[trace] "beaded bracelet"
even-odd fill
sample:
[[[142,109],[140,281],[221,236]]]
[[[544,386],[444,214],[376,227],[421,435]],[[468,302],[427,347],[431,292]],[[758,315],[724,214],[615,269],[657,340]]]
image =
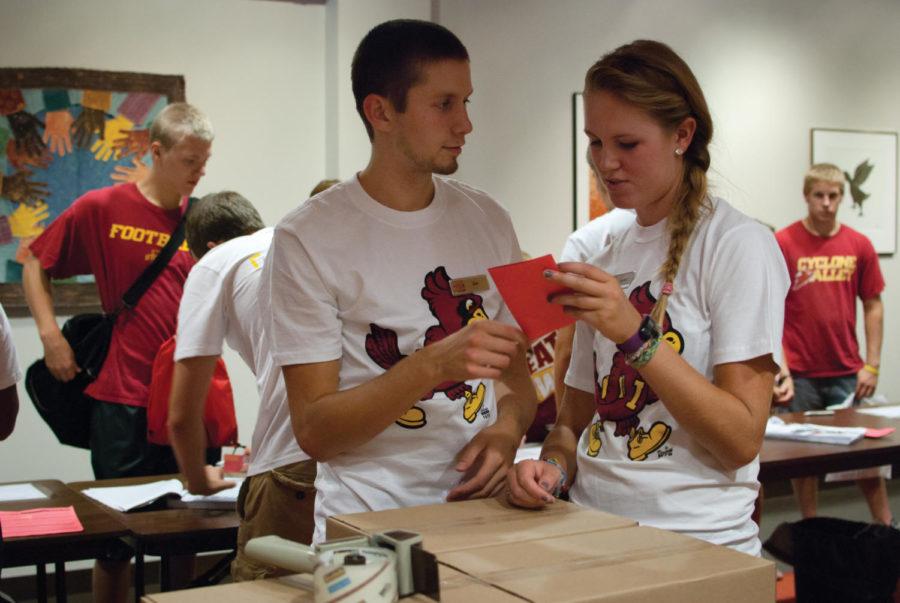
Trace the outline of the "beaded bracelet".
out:
[[[626,359],[626,362],[632,367],[637,369],[642,367],[648,363],[655,354],[659,346],[660,338],[656,337],[644,343],[640,349]]]
[[[567,480],[567,474],[557,459],[550,457],[552,458],[546,458],[541,460],[556,467],[560,472],[561,476],[552,493],[555,498],[559,498],[564,493]]]

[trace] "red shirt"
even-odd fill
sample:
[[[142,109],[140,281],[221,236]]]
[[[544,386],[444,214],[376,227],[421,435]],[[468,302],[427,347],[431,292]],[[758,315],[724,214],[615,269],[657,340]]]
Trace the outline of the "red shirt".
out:
[[[135,184],[129,183],[88,192],[57,218],[29,247],[40,260],[41,265],[50,277],[59,279],[82,274],[94,274],[103,310],[108,313],[120,308],[122,296],[160,251],[179,222],[183,209],[165,210],[151,203],[140,193]],[[194,262],[185,242],[133,310],[121,311],[114,329],[108,355],[99,376],[85,391],[87,395],[100,400],[146,407],[153,360],[161,344],[175,332],[178,307],[185,279]]]
[[[800,377],[832,377],[856,374],[863,366],[856,335],[856,298],[867,300],[879,295],[884,290],[884,281],[874,247],[865,236],[843,224],[832,237],[823,237],[812,234],[799,221],[775,233],[793,281],[786,300],[783,344],[789,369]]]

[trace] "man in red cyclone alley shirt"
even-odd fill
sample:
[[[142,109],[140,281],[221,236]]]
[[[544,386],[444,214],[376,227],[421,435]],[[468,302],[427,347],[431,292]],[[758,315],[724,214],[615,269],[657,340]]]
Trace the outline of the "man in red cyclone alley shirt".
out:
[[[187,206],[187,200],[204,174],[214,134],[210,122],[202,112],[187,103],[173,103],[164,108],[150,126],[150,151],[153,163],[145,179],[87,192],[73,203],[29,247],[33,255],[26,260],[23,272],[23,287],[43,345],[46,364],[55,378],[69,382],[81,369],[75,363],[73,352],[57,324],[51,296],[50,278],[64,278],[81,274],[94,274],[104,312],[110,313],[121,307],[121,297],[165,245]],[[106,359],[97,379],[86,388],[85,394],[96,400],[91,420],[91,461],[96,479],[102,479],[178,472],[171,448],[148,444],[146,436],[146,407],[153,360],[161,344],[174,333],[183,284],[194,262],[187,246],[183,244],[134,308],[119,313]],[[97,601],[124,601],[128,591],[129,552],[112,552],[94,565],[94,596]]]
[[[873,245],[864,235],[837,221],[837,212],[844,194],[845,180],[841,169],[831,164],[816,164],[809,169],[804,180],[804,194],[808,207],[808,216],[777,232],[776,236],[793,280],[786,301],[784,335],[783,340],[787,369],[783,369],[776,382],[775,402],[790,403],[790,411],[818,410],[842,402],[852,394],[855,402],[873,395],[877,386],[883,333],[883,305],[880,295],[884,288],[884,281]],[[857,474],[857,482],[866,499],[874,521],[891,525],[893,517],[888,502],[885,484],[878,468]],[[817,477],[794,479],[794,489],[804,518],[816,515]],[[856,297],[862,299],[866,349],[865,361],[861,358],[856,337]]]

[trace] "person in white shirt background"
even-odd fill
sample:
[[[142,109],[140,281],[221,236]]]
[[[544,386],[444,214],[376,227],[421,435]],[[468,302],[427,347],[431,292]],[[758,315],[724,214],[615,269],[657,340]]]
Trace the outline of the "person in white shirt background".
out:
[[[222,477],[222,468],[205,465],[206,434],[203,425],[204,400],[225,342],[238,353],[255,375],[261,402],[252,438],[249,468],[236,502],[240,520],[236,557],[232,565],[232,577],[238,581],[282,574],[274,567],[258,563],[244,556],[244,546],[250,538],[272,534],[300,542],[311,541],[316,464],[298,446],[291,429],[281,371],[273,362],[264,328],[265,313],[259,304],[259,281],[272,239],[273,229],[265,227],[259,213],[247,199],[235,192],[222,192],[205,196],[192,209],[186,221],[186,238],[191,251],[199,260],[187,278],[179,312],[169,423],[172,444],[191,493],[210,494],[235,485]]]

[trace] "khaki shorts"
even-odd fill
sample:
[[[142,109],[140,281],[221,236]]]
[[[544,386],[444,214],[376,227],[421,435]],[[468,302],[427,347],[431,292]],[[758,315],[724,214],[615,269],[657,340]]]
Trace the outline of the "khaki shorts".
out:
[[[254,561],[244,555],[244,546],[252,538],[269,535],[276,535],[286,539],[307,544],[311,542],[314,529],[314,511],[316,464],[312,459],[281,467],[246,479],[241,488],[237,502],[237,511],[241,519],[237,539],[237,555],[231,566],[231,575],[234,581],[253,580],[295,573]]]

